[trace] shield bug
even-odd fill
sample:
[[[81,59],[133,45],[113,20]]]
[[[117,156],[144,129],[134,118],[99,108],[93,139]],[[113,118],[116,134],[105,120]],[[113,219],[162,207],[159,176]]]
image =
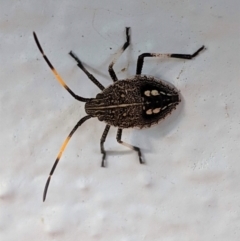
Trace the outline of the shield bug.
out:
[[[111,125],[118,128],[116,138],[119,143],[137,152],[140,164],[144,163],[143,162],[140,148],[121,141],[122,129],[138,127],[141,128],[148,128],[157,123],[171,113],[181,101],[178,90],[174,87],[159,79],[146,75],[142,75],[142,69],[145,57],[162,57],[186,59],[191,59],[197,56],[204,48],[204,45],[192,54],[176,54],[144,53],[138,56],[136,75],[127,79],[119,80],[114,72],[113,67],[120,56],[130,44],[130,28],[126,27],[126,41],[109,66],[108,71],[114,83],[106,88],[91,74],[88,72],[79,59],[71,50],[69,54],[77,63],[77,65],[101,91],[95,98],[85,98],[77,95],[69,88],[53,66],[45,54],[40,44],[35,32],[33,32],[34,38],[39,50],[58,81],[76,100],[86,103],[85,108],[87,115],[78,121],[62,145],[58,155],[47,180],[43,195],[43,201],[45,201],[48,188],[51,178],[65,148],[74,132],[87,120],[93,117],[97,117],[99,121],[104,121],[106,125],[100,141],[100,147],[102,155],[101,167],[105,167],[105,162],[106,152],[104,148],[104,144]]]

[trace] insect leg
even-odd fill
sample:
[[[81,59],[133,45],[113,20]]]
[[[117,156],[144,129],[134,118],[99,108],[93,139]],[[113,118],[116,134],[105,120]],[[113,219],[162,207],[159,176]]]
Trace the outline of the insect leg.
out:
[[[122,129],[118,129],[116,138],[118,142],[119,143],[137,152],[138,154],[140,164],[141,164],[145,163],[143,162],[140,148],[129,144],[122,141],[121,139],[122,133]]]
[[[49,184],[52,176],[59,161],[69,141],[74,133],[78,128],[82,124],[87,120],[91,118],[92,117],[88,115],[79,120],[78,122],[67,137],[62,145],[58,155],[50,172],[49,176],[45,185],[43,196],[43,201],[45,201]]]
[[[162,57],[173,58],[188,59],[188,60],[193,58],[197,56],[204,48],[204,46],[200,47],[195,53],[191,54],[169,54],[151,53],[144,53],[140,55],[139,55],[137,63],[136,74],[136,75],[140,75],[141,74],[144,61],[144,58],[147,57]]]
[[[129,33],[130,27],[126,27],[126,41],[119,52],[117,52],[115,57],[111,63],[110,62],[109,69],[109,73],[114,82],[118,80],[116,75],[113,69],[113,66],[116,62],[120,56],[130,44],[130,35]]]
[[[102,158],[101,167],[105,167],[105,163],[104,163],[106,155],[106,152],[104,148],[104,143],[105,141],[110,128],[110,125],[106,125],[106,126],[102,135],[100,143],[101,153],[103,154]]]
[[[47,63],[48,65],[51,69],[54,75],[58,81],[72,96],[79,101],[84,102],[86,102],[90,100],[89,98],[84,98],[75,94],[66,84],[64,81],[55,69],[45,54],[42,48],[35,32],[33,32],[34,38],[39,50],[41,53],[43,57]]]
[[[90,80],[102,90],[106,89],[105,88],[94,76],[87,71],[78,57],[71,51],[70,51],[69,55],[74,58],[77,63],[78,63],[77,66],[87,75]]]

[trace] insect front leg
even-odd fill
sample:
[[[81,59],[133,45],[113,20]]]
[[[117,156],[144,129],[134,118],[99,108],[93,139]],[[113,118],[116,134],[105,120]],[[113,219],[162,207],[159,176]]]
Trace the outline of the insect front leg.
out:
[[[121,55],[130,44],[130,32],[129,34],[130,27],[126,27],[126,41],[122,47],[119,52],[117,52],[115,57],[111,63],[110,62],[109,69],[109,73],[114,82],[116,82],[118,79],[113,69],[113,66]]]
[[[118,142],[119,143],[137,152],[138,154],[140,164],[144,164],[143,159],[142,161],[142,156],[140,148],[129,144],[122,141],[121,139],[122,133],[122,129],[118,129],[116,138]]]
[[[103,154],[102,158],[101,167],[105,167],[105,162],[106,152],[104,148],[104,143],[105,141],[110,128],[110,125],[106,125],[106,126],[103,133],[101,138],[100,145],[101,153]]]
[[[197,56],[204,48],[204,46],[200,47],[195,53],[191,54],[170,54],[152,53],[144,53],[140,55],[139,55],[137,63],[136,75],[141,75],[143,65],[145,56],[146,57],[161,57],[174,58],[187,59],[189,60]]]
[[[88,77],[95,85],[99,87],[99,89],[104,90],[105,88],[93,75],[89,73],[83,65],[79,58],[71,51],[70,51],[69,55],[73,58],[74,58],[77,63],[78,63],[77,65]]]

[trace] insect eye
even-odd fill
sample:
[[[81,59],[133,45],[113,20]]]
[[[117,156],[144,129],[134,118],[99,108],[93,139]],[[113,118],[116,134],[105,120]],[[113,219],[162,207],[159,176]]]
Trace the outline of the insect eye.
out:
[[[104,120],[103,116],[98,116],[99,121],[103,121]]]
[[[99,99],[103,97],[103,95],[102,94],[98,94],[97,93],[96,98],[100,98]]]

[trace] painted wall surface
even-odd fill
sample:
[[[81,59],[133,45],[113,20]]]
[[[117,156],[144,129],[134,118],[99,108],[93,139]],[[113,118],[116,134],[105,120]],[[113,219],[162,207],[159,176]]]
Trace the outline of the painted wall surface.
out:
[[[85,0],[51,1],[8,1],[0,0],[0,7],[0,116],[0,154],[0,241],[30,240],[137,241],[179,240],[200,241],[237,241],[240,237],[240,162],[239,158],[240,118],[240,28],[240,4],[238,0],[221,1],[217,0],[167,1],[150,0],[146,1],[89,1]],[[145,52],[191,54],[204,44],[207,48],[198,57],[192,60],[146,58],[143,72],[174,84],[181,92],[182,103],[172,115],[151,129],[123,131],[123,141],[141,147],[146,164],[140,165],[136,153],[116,143],[116,128],[111,128],[105,146],[107,153],[107,168],[101,168],[100,140],[105,124],[95,119],[88,120],[75,133],[69,143],[52,178],[46,201],[42,202],[43,189],[51,168],[64,140],[78,120],[85,115],[84,103],[76,101],[56,80],[41,55],[31,34],[35,30],[45,52],[66,83],[76,94],[86,97],[95,97],[99,90],[76,65],[76,63],[68,54],[71,49],[78,55],[87,69],[106,87],[112,83],[108,73],[108,65],[125,40],[125,26],[131,26],[131,45],[114,66],[118,78],[122,79],[135,74],[138,55]]]

